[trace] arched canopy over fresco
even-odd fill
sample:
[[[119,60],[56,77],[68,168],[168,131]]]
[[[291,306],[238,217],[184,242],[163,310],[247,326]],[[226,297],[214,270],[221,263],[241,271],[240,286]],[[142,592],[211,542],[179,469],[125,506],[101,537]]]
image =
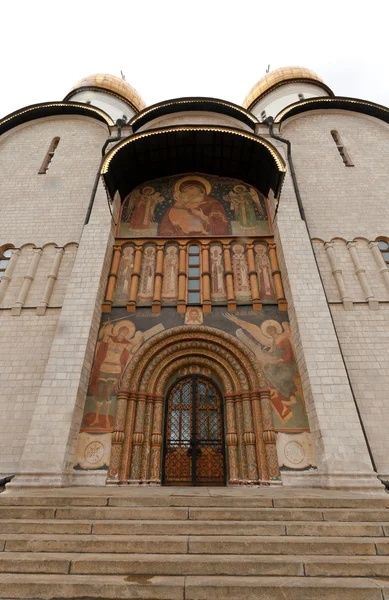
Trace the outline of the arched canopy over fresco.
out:
[[[112,199],[118,190],[122,201],[135,188],[144,182],[174,174],[195,172],[202,173],[217,173],[221,176],[235,178],[246,182],[268,196],[271,189],[276,197],[279,195],[285,174],[285,162],[276,148],[266,140],[247,132],[219,126],[189,126],[165,128],[137,134],[120,142],[106,156],[102,166],[101,174]]]

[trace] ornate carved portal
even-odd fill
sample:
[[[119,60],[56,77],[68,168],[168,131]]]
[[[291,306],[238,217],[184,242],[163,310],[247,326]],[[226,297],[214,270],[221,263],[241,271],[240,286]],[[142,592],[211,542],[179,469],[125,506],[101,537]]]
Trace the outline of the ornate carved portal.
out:
[[[222,397],[218,389],[209,379],[199,375],[192,375],[182,378],[171,387],[166,399],[166,409],[163,472],[163,483],[179,485],[219,485],[225,483],[225,443],[224,438]]]
[[[208,327],[198,326],[181,326],[164,332],[154,337],[140,349],[123,374],[118,395],[118,404],[112,439],[112,449],[109,473],[109,482],[144,483],[162,484],[163,476],[163,431],[164,403],[168,390],[180,375],[198,375],[198,382],[207,381],[215,392],[220,388],[220,407],[225,419],[224,442],[226,449],[226,479],[229,484],[260,482],[268,483],[279,479],[279,472],[270,398],[270,390],[264,387],[264,377],[259,364],[247,347],[229,334]],[[192,449],[192,461],[197,448]]]

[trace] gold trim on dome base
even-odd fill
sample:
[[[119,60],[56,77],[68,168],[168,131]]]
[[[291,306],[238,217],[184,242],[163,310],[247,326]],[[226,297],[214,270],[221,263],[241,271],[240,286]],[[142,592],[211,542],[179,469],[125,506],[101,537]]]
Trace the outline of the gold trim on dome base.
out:
[[[267,74],[256,83],[243,101],[242,106],[249,111],[255,103],[262,97],[277,87],[290,82],[309,82],[318,85],[333,96],[332,91],[317,74],[309,69],[302,67],[286,67],[277,69]]]
[[[138,92],[125,80],[118,77],[106,74],[94,74],[86,77],[77,82],[71,89],[65,98],[67,98],[78,90],[83,88],[101,90],[116,95],[131,105],[136,111],[140,111],[146,108],[146,104]]]

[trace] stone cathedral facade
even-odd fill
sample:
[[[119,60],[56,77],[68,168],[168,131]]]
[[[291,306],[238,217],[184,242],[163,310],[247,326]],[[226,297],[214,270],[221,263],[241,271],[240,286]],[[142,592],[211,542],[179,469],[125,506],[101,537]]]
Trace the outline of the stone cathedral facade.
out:
[[[206,97],[179,98],[148,106],[126,81],[104,74],[81,79],[62,101],[38,104],[15,111],[0,121],[0,301],[1,395],[0,474],[16,474],[11,486],[120,485],[283,485],[379,491],[389,475],[389,369],[389,208],[388,199],[389,109],[368,101],[338,96],[311,70],[294,67],[270,72],[256,84],[241,105]]]

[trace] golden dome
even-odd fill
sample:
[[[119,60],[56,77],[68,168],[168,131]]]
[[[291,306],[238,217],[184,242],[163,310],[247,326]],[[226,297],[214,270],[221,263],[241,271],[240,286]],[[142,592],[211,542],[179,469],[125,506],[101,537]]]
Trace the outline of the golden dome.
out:
[[[147,106],[146,105],[142,98],[134,88],[124,80],[118,77],[106,74],[95,74],[82,79],[75,84],[65,98],[65,100],[69,99],[73,94],[74,91],[83,88],[89,88],[100,89],[118,96],[128,102],[136,111],[140,111]]]
[[[255,84],[246,97],[242,104],[245,109],[250,109],[256,101],[276,87],[283,84],[295,81],[305,81],[318,84],[331,95],[333,95],[332,91],[328,87],[318,75],[309,69],[301,67],[284,67],[275,70],[267,74]]]

